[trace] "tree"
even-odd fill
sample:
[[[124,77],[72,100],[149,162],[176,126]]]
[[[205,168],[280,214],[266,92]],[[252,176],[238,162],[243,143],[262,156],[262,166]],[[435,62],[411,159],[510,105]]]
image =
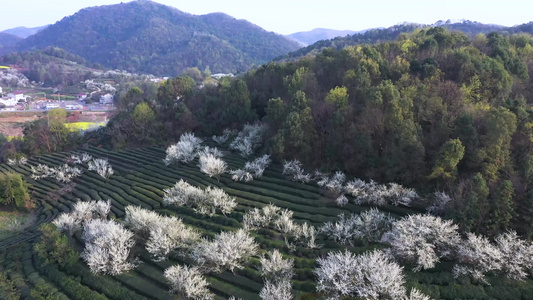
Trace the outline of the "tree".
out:
[[[201,300],[207,300],[214,299],[214,294],[211,293],[208,288],[209,284],[204,277],[196,267],[192,267],[176,265],[169,268],[164,271],[164,276],[171,287],[170,291],[188,299]]]
[[[318,268],[314,270],[318,279],[317,290],[335,299],[345,296],[354,297],[359,297],[367,299],[400,299],[404,296],[406,292],[403,286],[405,282],[401,267],[390,259],[382,250],[376,250],[359,255],[355,255],[345,249],[345,252],[335,252],[329,253],[327,258],[317,258]]]
[[[206,239],[201,240],[191,251],[191,258],[203,269],[218,273],[228,269],[232,272],[235,268],[242,269],[243,267],[243,263],[251,256],[257,253],[258,247],[253,238],[245,231],[241,229],[235,232],[222,232],[216,235],[213,240],[210,241]]]
[[[457,250],[457,256],[460,264],[454,266],[453,273],[455,277],[463,275],[470,276],[479,281],[485,282],[484,276],[487,272],[499,270],[501,269],[502,255],[501,251],[485,237],[476,235],[472,233],[467,233],[467,239],[459,244]]]
[[[227,168],[227,164],[221,159],[217,157],[212,154],[201,154],[199,157],[199,163],[200,171],[206,174],[210,177],[215,177],[219,180],[221,174],[225,172]]]
[[[81,256],[85,260],[91,271],[96,274],[101,273],[112,275],[117,275],[134,268],[136,264],[131,261],[130,256],[131,249],[135,243],[133,238],[134,234],[115,221],[95,219],[85,223],[82,237],[85,242],[85,248]]]
[[[89,171],[95,171],[102,177],[106,179],[107,179],[112,175],[114,174],[112,167],[108,162],[107,158],[105,159],[94,159],[88,162],[88,167]]]
[[[331,89],[325,99],[326,103],[332,104],[333,105],[338,109],[343,109],[347,107],[348,105],[348,100],[349,96],[346,87],[340,87],[338,86],[333,89]]]
[[[48,223],[40,226],[39,229],[42,234],[39,243],[34,244],[34,249],[40,258],[42,258],[46,264],[56,264],[62,267],[68,267],[73,265],[77,261],[79,257],[76,251],[70,244],[67,236],[61,233],[59,229],[53,223]]]
[[[513,217],[514,207],[514,203],[513,199],[514,193],[514,188],[512,182],[508,180],[503,181],[498,190],[497,194],[492,196],[491,203],[491,211],[490,216],[487,223],[490,231],[494,234],[507,230],[510,226],[510,223]]]
[[[442,147],[440,151],[437,159],[433,168],[432,172],[429,176],[430,179],[441,179],[449,182],[453,182],[457,176],[457,166],[464,156],[465,148],[459,139],[451,139],[446,142]]]
[[[262,256],[260,259],[261,266],[260,269],[261,275],[265,281],[269,281],[275,283],[277,282],[288,281],[294,276],[293,265],[294,267],[294,259],[283,259],[281,254],[276,248],[267,256]]]
[[[435,216],[415,214],[403,218],[393,223],[392,230],[386,233],[383,238],[383,241],[391,245],[391,251],[394,256],[409,262],[415,263],[414,271],[432,268],[438,263],[441,257],[450,255],[459,241],[458,226],[453,224],[451,221],[447,221]]]
[[[28,185],[22,178],[20,174],[12,172],[8,172],[0,174],[0,203],[5,205],[9,205],[13,204],[16,208],[31,208],[32,204],[28,190]]]
[[[193,133],[188,132],[183,134],[182,134],[177,144],[169,146],[166,150],[166,156],[163,162],[167,165],[174,163],[181,162],[188,163],[192,161],[197,156],[197,152],[200,148],[202,142],[202,139],[196,137]]]

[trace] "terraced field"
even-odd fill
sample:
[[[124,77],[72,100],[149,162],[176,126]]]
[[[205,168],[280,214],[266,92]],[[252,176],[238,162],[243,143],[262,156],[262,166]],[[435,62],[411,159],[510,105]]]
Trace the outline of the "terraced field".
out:
[[[175,255],[165,262],[153,262],[144,249],[134,249],[142,262],[135,270],[120,276],[98,276],[91,274],[87,266],[80,260],[75,267],[65,270],[53,265],[42,267],[30,246],[39,238],[39,226],[54,219],[60,212],[69,212],[77,200],[112,200],[111,216],[119,219],[124,217],[124,206],[137,205],[167,215],[176,215],[208,237],[221,231],[239,229],[245,211],[270,203],[293,210],[296,221],[306,221],[317,226],[329,221],[334,221],[341,212],[358,212],[370,208],[351,204],[340,209],[333,201],[324,197],[317,186],[288,181],[281,173],[281,166],[275,165],[268,168],[262,178],[246,183],[232,181],[229,175],[223,175],[219,182],[202,174],[196,166],[165,166],[162,161],[165,156],[165,149],[152,147],[119,152],[114,152],[99,148],[82,149],[95,157],[108,158],[116,173],[107,180],[85,169],[82,176],[74,179],[75,186],[71,192],[58,193],[62,185],[51,179],[35,181],[30,178],[30,166],[40,164],[55,166],[64,163],[70,153],[59,153],[32,158],[26,166],[14,166],[0,165],[0,172],[15,171],[23,174],[31,185],[32,196],[38,203],[38,217],[35,223],[16,236],[0,241],[0,271],[4,271],[20,291],[22,299],[33,299],[29,292],[36,287],[54,290],[56,299],[176,299],[170,293],[162,273],[166,268],[177,263],[188,263]],[[443,262],[436,269],[419,273],[407,273],[409,287],[415,286],[435,299],[533,299],[533,285],[531,281],[521,282],[498,278],[489,278],[491,286],[472,284],[466,279],[456,280],[451,273],[452,263]],[[218,186],[237,199],[239,204],[235,211],[227,216],[204,217],[196,214],[190,209],[162,205],[163,189],[173,186],[180,178],[198,187]],[[298,248],[293,252],[288,252],[281,237],[277,232],[264,229],[252,234],[263,250],[276,248],[295,259],[295,274],[292,283],[296,299],[316,299],[314,277],[315,259],[340,247],[332,241],[318,240],[324,247],[313,250]],[[253,300],[258,299],[263,282],[257,270],[260,261],[255,257],[244,269],[218,274],[208,274],[208,280],[218,299],[226,299],[232,295],[238,298]],[[237,155],[228,153],[224,158],[231,168],[241,168],[245,161]],[[382,208],[397,217],[419,211],[393,206]],[[381,246],[375,244],[368,247],[360,245],[350,250],[359,253]],[[77,236],[77,247],[81,250],[81,238]]]

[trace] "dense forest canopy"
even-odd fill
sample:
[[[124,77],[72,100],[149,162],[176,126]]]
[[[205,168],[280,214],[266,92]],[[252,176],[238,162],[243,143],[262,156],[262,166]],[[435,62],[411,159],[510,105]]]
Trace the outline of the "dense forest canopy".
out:
[[[115,146],[174,142],[182,132],[193,131],[205,136],[220,134],[224,128],[240,128],[247,122],[262,121],[267,127],[264,150],[279,160],[298,158],[310,169],[341,170],[355,176],[380,182],[396,182],[416,188],[423,193],[442,190],[451,194],[455,200],[448,208],[447,217],[453,218],[466,230],[493,235],[512,228],[529,237],[533,232],[533,190],[531,180],[533,176],[532,98],[533,38],[527,34],[502,35],[498,33],[480,34],[470,38],[466,34],[437,27],[399,34],[397,41],[351,47],[340,50],[328,48],[314,58],[303,58],[296,62],[266,64],[237,79],[224,78],[218,85],[207,85],[200,89],[194,88],[194,81],[187,77],[171,79],[160,85],[155,102],[144,96],[141,89],[122,97],[123,102],[135,101],[136,107],[131,105],[109,123],[109,137]],[[154,132],[166,132],[162,140],[154,140]]]
[[[116,68],[138,73],[140,72],[164,76],[181,74],[187,67],[197,67],[203,70],[208,66],[213,73],[234,73],[247,70],[254,65],[262,64],[275,57],[299,48],[298,44],[280,35],[266,31],[244,20],[238,20],[225,14],[219,13],[198,16],[185,13],[173,8],[150,1],[134,1],[115,5],[86,8],[71,16],[67,17],[20,42],[18,46],[20,50],[34,50],[49,46],[60,47],[89,61],[101,64],[109,68]]]

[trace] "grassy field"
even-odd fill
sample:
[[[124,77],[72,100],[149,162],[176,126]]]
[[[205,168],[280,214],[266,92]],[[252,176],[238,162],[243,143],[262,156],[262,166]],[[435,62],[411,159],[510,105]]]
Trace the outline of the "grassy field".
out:
[[[30,166],[41,163],[53,166],[63,164],[70,153],[59,153],[31,158],[27,166],[14,166],[0,165],[0,172],[15,171],[25,175],[31,186],[32,195],[38,202],[39,208],[36,221],[19,234],[0,240],[0,271],[4,270],[9,278],[13,278],[24,300],[36,286],[46,286],[56,290],[56,299],[175,299],[169,292],[162,272],[171,265],[184,262],[180,256],[171,256],[167,262],[154,263],[144,249],[134,249],[142,263],[136,269],[120,276],[97,276],[90,273],[86,265],[81,260],[73,268],[63,269],[53,265],[43,267],[31,249],[32,245],[39,237],[38,226],[54,219],[59,213],[70,211],[74,202],[81,200],[112,200],[111,217],[123,219],[125,206],[135,205],[154,210],[162,214],[179,216],[186,224],[195,228],[207,236],[211,236],[223,230],[235,230],[240,228],[243,215],[247,210],[271,203],[294,211],[294,218],[299,222],[305,221],[318,226],[327,221],[336,220],[339,213],[359,212],[370,208],[351,204],[340,209],[332,201],[324,197],[316,185],[295,183],[287,180],[281,173],[281,165],[274,165],[268,168],[262,178],[247,183],[233,182],[228,174],[221,176],[220,181],[204,176],[195,165],[165,166],[162,161],[165,155],[164,148],[150,147],[117,152],[99,148],[90,148],[82,150],[96,157],[108,158],[116,173],[107,180],[85,169],[83,175],[74,180],[75,188],[70,192],[54,197],[49,197],[63,185],[51,179],[36,181],[30,179]],[[506,279],[489,277],[490,285],[475,284],[466,279],[454,279],[451,272],[453,265],[445,260],[434,269],[417,273],[409,272],[411,267],[405,266],[408,287],[416,287],[434,299],[533,299],[533,281],[520,282]],[[321,299],[315,292],[314,271],[316,258],[341,247],[330,241],[320,239],[317,243],[325,245],[320,249],[297,248],[294,252],[285,247],[281,234],[271,230],[261,230],[252,234],[264,253],[274,247],[295,260],[295,274],[291,282],[297,299]],[[198,187],[218,186],[237,199],[238,205],[235,211],[227,216],[219,215],[208,217],[197,215],[191,209],[162,205],[163,189],[173,186],[180,178]],[[247,300],[257,300],[263,283],[258,271],[259,260],[255,258],[246,267],[233,273],[209,274],[210,288],[218,300],[226,299],[232,295]],[[246,161],[234,153],[223,158],[232,169],[242,167]],[[384,207],[383,210],[397,217],[420,211],[394,207]],[[361,244],[349,249],[357,254],[381,245],[365,246]],[[81,236],[76,236],[76,247],[81,247]]]

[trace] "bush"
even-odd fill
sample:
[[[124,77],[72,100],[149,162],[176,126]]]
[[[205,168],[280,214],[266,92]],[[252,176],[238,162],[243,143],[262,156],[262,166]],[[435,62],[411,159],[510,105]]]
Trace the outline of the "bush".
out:
[[[40,225],[41,237],[41,241],[34,246],[34,250],[41,259],[47,264],[56,264],[62,267],[67,267],[71,266],[77,262],[79,257],[77,253],[70,244],[67,236],[61,233],[57,227],[51,223]]]
[[[11,172],[0,174],[0,203],[7,205],[13,205],[18,208],[30,209],[34,207],[34,204],[31,202],[28,190],[28,185],[22,178],[20,174]]]

